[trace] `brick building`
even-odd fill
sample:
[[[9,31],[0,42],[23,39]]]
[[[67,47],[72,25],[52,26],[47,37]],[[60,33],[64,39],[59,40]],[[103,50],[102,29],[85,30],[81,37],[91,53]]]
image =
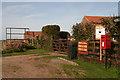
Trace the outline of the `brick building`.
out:
[[[101,35],[105,35],[105,29],[103,25],[101,25],[101,21],[102,23],[101,19],[103,18],[107,18],[109,17],[101,16],[84,16],[81,23],[85,24],[86,23],[91,23],[95,25],[95,39],[98,40],[100,39]]]
[[[34,39],[42,37],[41,36],[45,37],[45,35],[40,31],[26,31],[24,34],[24,39]]]

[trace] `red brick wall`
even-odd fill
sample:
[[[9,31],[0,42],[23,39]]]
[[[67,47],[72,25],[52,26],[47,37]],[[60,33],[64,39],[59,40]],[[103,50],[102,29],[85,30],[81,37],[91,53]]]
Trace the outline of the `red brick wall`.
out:
[[[36,39],[36,36],[43,36],[43,33],[40,31],[26,31],[24,35],[24,39]]]

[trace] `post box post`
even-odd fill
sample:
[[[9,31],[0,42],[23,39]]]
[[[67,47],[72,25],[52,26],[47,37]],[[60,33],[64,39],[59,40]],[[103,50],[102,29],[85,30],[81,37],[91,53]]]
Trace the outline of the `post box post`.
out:
[[[100,46],[101,51],[100,52],[100,61],[102,58],[102,50],[105,56],[105,68],[107,68],[107,54],[106,50],[109,49],[111,49],[111,36],[109,35],[101,35]]]
[[[102,61],[102,54],[101,43],[101,38],[100,40],[100,61]]]

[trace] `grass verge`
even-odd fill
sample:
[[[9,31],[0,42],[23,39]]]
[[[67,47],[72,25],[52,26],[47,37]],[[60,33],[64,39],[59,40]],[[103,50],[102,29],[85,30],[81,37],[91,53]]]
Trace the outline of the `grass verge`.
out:
[[[45,52],[49,52],[49,51],[41,49],[29,49],[31,50],[27,50],[24,52],[16,52],[10,53],[6,53],[2,55],[3,57],[8,56],[23,55],[34,54],[38,54],[35,56],[44,55],[48,55],[50,54],[45,54]]]
[[[117,75],[118,70],[117,72],[118,69],[116,68],[110,67],[112,68],[105,69],[104,64],[90,63],[76,59],[77,60],[70,60],[77,63],[78,65],[79,63],[79,66],[67,65],[62,66],[64,67],[64,69],[65,73],[69,75],[69,76],[73,76],[75,78],[118,78],[118,73]]]
[[[76,66],[72,65],[63,65],[64,72],[69,76],[73,77],[74,78],[118,78],[118,76],[117,71],[118,73],[117,68],[112,67],[107,69],[105,69],[104,64],[91,63],[83,61],[77,59],[73,60],[68,59],[66,56],[47,56],[42,58],[54,58],[61,57],[68,60],[75,62],[80,65]]]
[[[46,57],[41,57],[43,58],[50,59],[59,57],[66,58],[63,56],[44,56]]]

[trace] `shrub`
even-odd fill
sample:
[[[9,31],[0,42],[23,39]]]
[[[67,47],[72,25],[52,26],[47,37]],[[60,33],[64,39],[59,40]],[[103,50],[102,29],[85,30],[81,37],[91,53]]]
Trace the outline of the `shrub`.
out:
[[[23,49],[16,49],[12,51],[16,52],[25,52],[27,50]]]
[[[86,41],[93,40],[94,39],[95,27],[93,24],[89,23],[84,24],[80,23],[78,24],[77,22],[75,26],[74,24],[72,28],[73,36],[77,41]]]
[[[52,39],[59,39],[59,35],[60,29],[59,25],[47,25],[42,28],[42,32],[49,37],[52,37]]]
[[[26,46],[26,49],[37,49],[33,46]]]
[[[10,50],[2,51],[2,54],[8,53],[19,52],[25,52],[27,50],[21,49],[13,49],[15,50]]]

